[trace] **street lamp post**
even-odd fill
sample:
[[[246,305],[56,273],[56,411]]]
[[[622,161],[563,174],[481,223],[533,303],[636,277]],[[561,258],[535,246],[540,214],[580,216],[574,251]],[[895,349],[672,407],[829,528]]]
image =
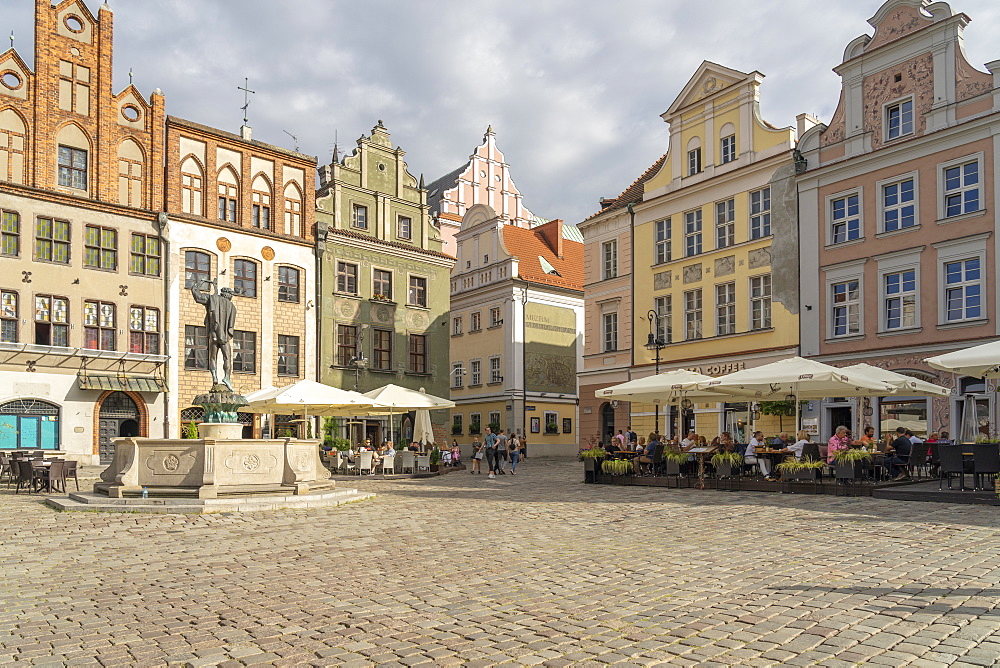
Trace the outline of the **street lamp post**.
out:
[[[654,373],[658,376],[659,370],[660,356],[660,352],[667,344],[660,335],[658,325],[660,316],[656,310],[650,309],[647,314],[650,326],[650,330],[645,348],[650,351],[655,351],[655,368]],[[655,418],[654,427],[654,431],[659,435],[659,404],[654,402],[654,414]]]

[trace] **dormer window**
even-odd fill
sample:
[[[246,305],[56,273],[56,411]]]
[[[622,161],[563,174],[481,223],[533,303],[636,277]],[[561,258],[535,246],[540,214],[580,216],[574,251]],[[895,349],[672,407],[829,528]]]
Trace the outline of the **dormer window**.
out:
[[[886,106],[886,139],[891,140],[899,138],[913,133],[914,129],[913,108],[913,100],[910,98]]]

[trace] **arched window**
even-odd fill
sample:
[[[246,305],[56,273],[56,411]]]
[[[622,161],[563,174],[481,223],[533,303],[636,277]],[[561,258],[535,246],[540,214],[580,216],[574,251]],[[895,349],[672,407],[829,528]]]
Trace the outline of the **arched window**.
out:
[[[225,167],[219,172],[218,181],[218,219],[234,223],[237,223],[238,199],[238,186],[239,182],[236,173],[229,167]]]
[[[271,200],[272,198],[270,185],[263,174],[258,174],[254,179],[252,185],[252,226],[263,229],[271,229]]]
[[[701,141],[700,137],[694,137],[689,140],[687,147],[687,177],[702,172],[702,156]]]
[[[6,449],[10,448],[45,449],[55,450],[59,448],[59,424],[60,410],[57,405],[36,399],[18,399],[0,405],[0,448]]]
[[[284,192],[285,204],[285,233],[294,236],[302,236],[301,224],[302,194],[295,183],[289,183],[286,187]]]
[[[26,134],[26,127],[21,117],[11,109],[0,111],[0,180],[14,183],[23,184],[24,180]]]
[[[189,156],[181,165],[182,181],[182,212],[194,215],[203,215],[203,173],[200,165],[194,158]]]
[[[57,136],[57,161],[58,165],[57,182],[60,186],[86,191],[89,185],[90,140],[80,127],[73,124],[69,124],[61,129]]]
[[[197,286],[203,290],[209,289],[207,284],[211,279],[211,262],[209,254],[203,252],[189,250],[185,252],[185,289],[189,289],[193,286]]]
[[[119,176],[119,203],[126,206],[137,207],[143,207],[143,166],[144,158],[141,148],[133,139],[127,139],[118,146]]]

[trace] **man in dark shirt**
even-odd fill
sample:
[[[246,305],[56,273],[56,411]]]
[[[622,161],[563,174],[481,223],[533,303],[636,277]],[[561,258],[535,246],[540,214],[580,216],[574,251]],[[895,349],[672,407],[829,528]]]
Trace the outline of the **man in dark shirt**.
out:
[[[908,464],[913,444],[907,436],[905,428],[899,427],[896,431],[897,436],[891,444],[885,460],[889,470],[889,474],[893,481],[909,480],[910,476],[908,472]]]

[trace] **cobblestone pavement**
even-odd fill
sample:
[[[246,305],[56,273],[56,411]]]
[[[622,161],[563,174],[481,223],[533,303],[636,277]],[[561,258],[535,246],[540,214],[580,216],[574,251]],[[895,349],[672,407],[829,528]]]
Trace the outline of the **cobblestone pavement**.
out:
[[[447,665],[543,664],[552,666],[617,664],[724,665],[996,665],[1000,652],[1000,513],[997,508],[835,498],[583,485],[581,464],[530,459],[519,475],[492,480],[462,472],[425,480],[359,481],[356,486],[379,493],[371,500],[334,509],[205,516],[176,516],[56,513],[36,499],[4,491],[0,523],[0,664],[73,665]]]

